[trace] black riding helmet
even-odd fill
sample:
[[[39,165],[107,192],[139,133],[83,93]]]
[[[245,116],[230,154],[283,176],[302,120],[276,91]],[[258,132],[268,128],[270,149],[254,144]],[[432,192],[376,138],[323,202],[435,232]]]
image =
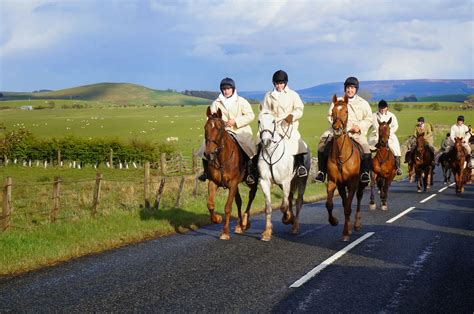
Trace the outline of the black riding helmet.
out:
[[[416,120],[419,122],[423,122],[424,123],[425,122],[424,117],[420,117]]]
[[[388,103],[384,100],[383,99],[379,101],[378,106],[379,109],[387,108],[388,107]]]
[[[357,92],[359,88],[359,82],[357,78],[355,77],[349,77],[345,80],[344,85],[344,90],[345,90],[347,86],[355,86]]]
[[[272,81],[274,85],[276,83],[280,83],[282,82],[286,84],[288,83],[288,76],[286,72],[282,70],[277,70],[273,75]]]
[[[457,121],[463,121],[464,123],[464,116],[463,115],[459,115],[457,119]]]
[[[220,89],[222,93],[223,86],[224,87],[231,87],[234,93],[235,91],[235,84],[234,80],[228,77],[222,79],[220,85]]]

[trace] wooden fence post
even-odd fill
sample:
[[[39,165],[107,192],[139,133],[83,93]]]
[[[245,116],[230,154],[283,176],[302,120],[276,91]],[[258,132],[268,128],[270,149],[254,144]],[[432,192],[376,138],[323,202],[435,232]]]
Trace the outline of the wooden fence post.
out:
[[[162,152],[160,160],[160,164],[163,176],[164,175],[166,174],[166,155],[167,154],[163,153]]]
[[[96,216],[98,208],[100,201],[101,186],[102,182],[103,176],[101,173],[97,173],[96,176],[96,181],[93,198],[92,215],[95,216]]]
[[[61,181],[59,177],[55,177],[54,179],[53,190],[53,208],[50,214],[50,220],[51,222],[55,222],[57,218],[58,212],[59,214],[60,200],[60,183]]]
[[[180,207],[181,200],[181,196],[183,191],[185,181],[185,177],[183,176],[182,175],[181,179],[178,192],[177,198],[175,203],[175,207]]]
[[[58,150],[57,153],[57,165],[60,166],[61,166],[61,150]]]
[[[9,229],[10,227],[11,219],[12,203],[11,199],[12,191],[12,178],[10,177],[6,177],[4,181],[3,202],[3,208],[2,219],[3,221],[2,228],[4,231]]]
[[[197,156],[195,155],[195,151],[193,148],[192,153],[192,172],[193,174],[197,173]]]
[[[144,192],[145,204],[145,208],[149,209],[150,207],[150,201],[149,197],[150,193],[149,193],[150,173],[150,163],[149,161],[145,161],[144,166]]]
[[[198,176],[195,176],[194,185],[193,192],[193,196],[197,196],[198,195],[199,181]]]
[[[110,148],[109,155],[109,160],[110,168],[113,168],[113,150],[114,149]]]
[[[161,199],[163,192],[166,180],[165,178],[162,178],[160,182],[160,185],[155,198],[154,206],[154,210],[158,210]]]

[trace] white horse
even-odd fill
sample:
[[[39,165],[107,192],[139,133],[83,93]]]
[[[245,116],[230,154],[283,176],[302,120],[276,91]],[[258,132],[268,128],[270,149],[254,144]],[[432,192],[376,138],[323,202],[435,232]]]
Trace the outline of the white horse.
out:
[[[294,163],[294,156],[288,153],[286,141],[291,133],[292,125],[288,125],[283,121],[277,121],[272,113],[265,109],[259,114],[259,131],[262,148],[259,156],[258,165],[260,176],[260,185],[265,197],[265,209],[266,219],[265,228],[261,238],[264,241],[270,241],[272,234],[272,229],[271,216],[272,212],[271,201],[271,187],[273,183],[277,184],[283,191],[283,197],[280,209],[283,213],[282,222],[285,224],[292,224],[292,234],[299,234],[299,213],[303,203],[303,196],[305,189],[308,176],[302,177],[295,176]],[[292,211],[293,195],[296,190],[298,187],[298,198],[296,204],[296,216]],[[309,173],[311,159],[309,155],[305,166]]]

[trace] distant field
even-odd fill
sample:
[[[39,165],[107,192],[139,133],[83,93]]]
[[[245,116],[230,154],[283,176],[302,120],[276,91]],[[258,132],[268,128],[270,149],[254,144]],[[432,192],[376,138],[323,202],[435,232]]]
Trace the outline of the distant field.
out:
[[[13,109],[1,110],[2,122],[9,128],[25,127],[40,137],[56,137],[70,135],[88,138],[112,138],[131,139],[135,138],[161,142],[166,141],[167,137],[178,137],[177,148],[186,155],[190,155],[193,148],[197,150],[203,138],[203,128],[206,118],[205,113],[207,106],[185,106],[141,107],[111,107],[92,108],[82,109],[60,109],[26,110]],[[458,114],[464,114],[467,125],[474,121],[474,111],[470,110],[432,110],[427,103],[408,103],[409,108],[404,108],[401,112],[394,111],[398,118],[400,127],[397,133],[400,141],[404,141],[411,133],[418,117],[423,116],[435,126],[436,136],[435,142],[438,146],[444,134],[455,121]],[[329,126],[326,118],[328,105],[309,105],[305,107],[304,116],[300,124],[300,132],[314,153],[320,135]],[[460,103],[439,103],[445,106],[457,107]],[[255,135],[258,123],[254,121],[251,125]],[[253,106],[254,112],[258,112],[257,106]],[[411,107],[416,104],[416,108]]]

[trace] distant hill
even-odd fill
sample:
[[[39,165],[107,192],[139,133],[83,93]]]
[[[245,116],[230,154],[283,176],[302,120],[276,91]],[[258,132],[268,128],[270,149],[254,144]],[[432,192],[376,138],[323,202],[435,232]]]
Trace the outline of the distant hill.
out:
[[[474,94],[474,80],[470,79],[462,80],[422,79],[420,80],[397,80],[375,81],[364,81],[360,82],[360,91],[366,91],[372,95],[372,100],[375,101],[382,99],[389,100],[396,100],[407,96],[414,95],[419,99],[423,97],[430,97],[430,100],[437,101],[436,96],[457,95],[465,95]],[[305,89],[297,90],[303,100],[307,102],[315,101],[313,102],[329,101],[333,94],[342,95],[343,91],[343,82],[336,82],[318,85]],[[263,100],[266,91],[259,91],[243,92],[238,93],[244,97]]]
[[[75,99],[89,101],[105,102],[123,105],[128,104],[170,105],[183,105],[206,104],[211,102],[207,99],[184,95],[180,93],[173,91],[154,90],[140,85],[124,83],[99,83],[95,84],[82,86],[54,91],[26,93],[10,92],[3,92],[3,96],[0,100],[44,99]]]

